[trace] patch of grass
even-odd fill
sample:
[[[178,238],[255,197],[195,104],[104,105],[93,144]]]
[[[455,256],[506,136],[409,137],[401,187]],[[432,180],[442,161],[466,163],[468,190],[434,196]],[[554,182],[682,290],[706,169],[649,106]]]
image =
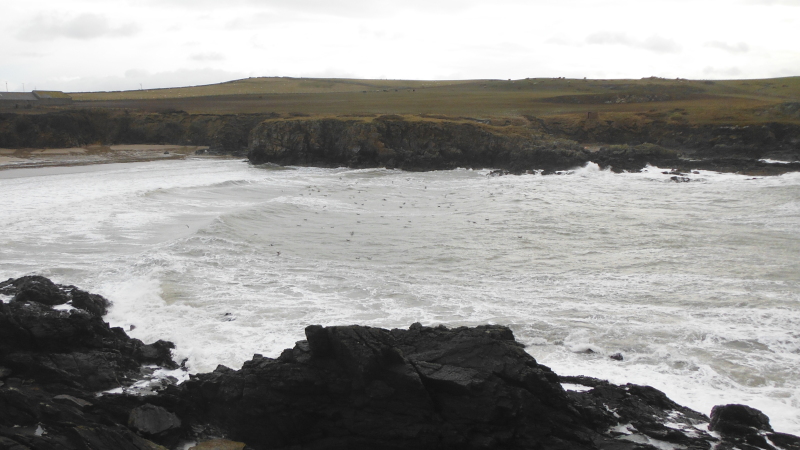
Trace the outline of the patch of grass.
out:
[[[152,112],[173,110],[196,114],[275,114],[282,117],[355,116],[365,117],[390,114],[428,118],[469,118],[501,125],[530,118],[558,118],[577,124],[585,122],[590,111],[598,114],[598,121],[622,121],[641,124],[664,121],[692,124],[730,124],[745,125],[772,122],[800,123],[800,118],[791,107],[779,106],[800,101],[800,77],[753,80],[730,80],[714,81],[650,78],[638,80],[600,80],[533,78],[518,80],[467,80],[445,81],[398,80],[313,79],[275,77],[271,78],[252,78],[205,86],[137,91],[78,93],[70,94],[75,101],[71,108],[131,109]]]

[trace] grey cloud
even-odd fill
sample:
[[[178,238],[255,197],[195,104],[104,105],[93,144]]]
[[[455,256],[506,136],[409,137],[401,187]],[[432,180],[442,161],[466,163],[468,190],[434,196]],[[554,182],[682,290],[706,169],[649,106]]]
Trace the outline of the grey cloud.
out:
[[[105,16],[89,13],[85,13],[72,18],[58,17],[54,15],[46,16],[41,14],[32,19],[16,36],[20,39],[30,41],[37,41],[50,40],[63,37],[84,40],[102,37],[122,37],[135,35],[141,30],[136,23],[128,23],[113,27]]]
[[[745,53],[749,51],[749,47],[745,42],[740,42],[736,45],[732,45],[725,42],[717,41],[706,42],[705,46],[719,49],[733,53]]]
[[[190,55],[190,59],[194,61],[220,61],[225,59],[224,55],[214,52],[207,52],[205,53],[198,53]]]
[[[599,32],[589,35],[585,40],[586,44],[599,45],[620,45],[647,50],[659,53],[676,53],[680,51],[682,47],[673,40],[655,35],[642,40],[632,38],[623,33],[605,32]]]

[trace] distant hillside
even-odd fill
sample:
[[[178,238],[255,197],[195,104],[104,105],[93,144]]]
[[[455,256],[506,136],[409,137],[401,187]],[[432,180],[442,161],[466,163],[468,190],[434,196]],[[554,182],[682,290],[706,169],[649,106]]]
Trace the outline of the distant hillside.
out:
[[[536,117],[562,117],[565,121],[576,123],[586,119],[605,121],[633,120],[644,123],[709,124],[747,125],[776,122],[800,124],[800,77],[753,80],[734,80],[714,81],[650,78],[635,80],[603,80],[536,78],[516,80],[461,80],[449,81],[321,79],[274,77],[270,78],[252,78],[211,85],[164,89],[110,92],[71,93],[76,108],[127,109],[153,112],[182,111],[192,114],[274,114],[289,116],[366,116],[388,114],[458,117],[485,119]]]

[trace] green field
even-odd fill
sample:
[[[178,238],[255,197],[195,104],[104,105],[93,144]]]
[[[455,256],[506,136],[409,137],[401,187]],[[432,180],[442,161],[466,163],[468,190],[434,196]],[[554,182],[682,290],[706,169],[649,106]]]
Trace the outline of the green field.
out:
[[[565,121],[585,120],[588,112],[598,112],[598,120],[608,120],[645,123],[657,121],[705,124],[754,124],[768,122],[800,123],[800,114],[792,103],[800,102],[800,77],[751,80],[731,80],[715,81],[651,78],[636,80],[600,80],[535,78],[516,80],[467,80],[445,81],[326,79],[272,77],[246,79],[211,85],[165,89],[107,92],[69,93],[75,101],[70,108],[95,108],[128,109],[158,112],[179,111],[196,114],[274,113],[287,117],[397,114],[414,117],[472,118],[513,121],[517,118],[562,116]]]

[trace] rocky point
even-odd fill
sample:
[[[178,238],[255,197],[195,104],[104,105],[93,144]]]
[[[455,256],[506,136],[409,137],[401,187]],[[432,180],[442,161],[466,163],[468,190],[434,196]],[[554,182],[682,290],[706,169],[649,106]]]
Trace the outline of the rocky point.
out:
[[[168,448],[221,449],[602,449],[612,450],[657,449],[800,449],[799,437],[774,431],[764,413],[744,405],[715,406],[710,417],[679,405],[653,387],[633,385],[618,386],[591,377],[561,377],[529,355],[507,327],[491,325],[468,328],[426,327],[415,323],[407,329],[388,330],[361,326],[306,327],[306,338],[274,359],[255,354],[239,371],[222,366],[210,373],[193,375],[181,385],[168,378],[149,381],[149,389],[134,389],[159,369],[175,369],[179,366],[170,358],[171,342],[142,343],[101,320],[110,303],[102,297],[36,275],[0,282],[0,449],[111,449],[150,450]]]

